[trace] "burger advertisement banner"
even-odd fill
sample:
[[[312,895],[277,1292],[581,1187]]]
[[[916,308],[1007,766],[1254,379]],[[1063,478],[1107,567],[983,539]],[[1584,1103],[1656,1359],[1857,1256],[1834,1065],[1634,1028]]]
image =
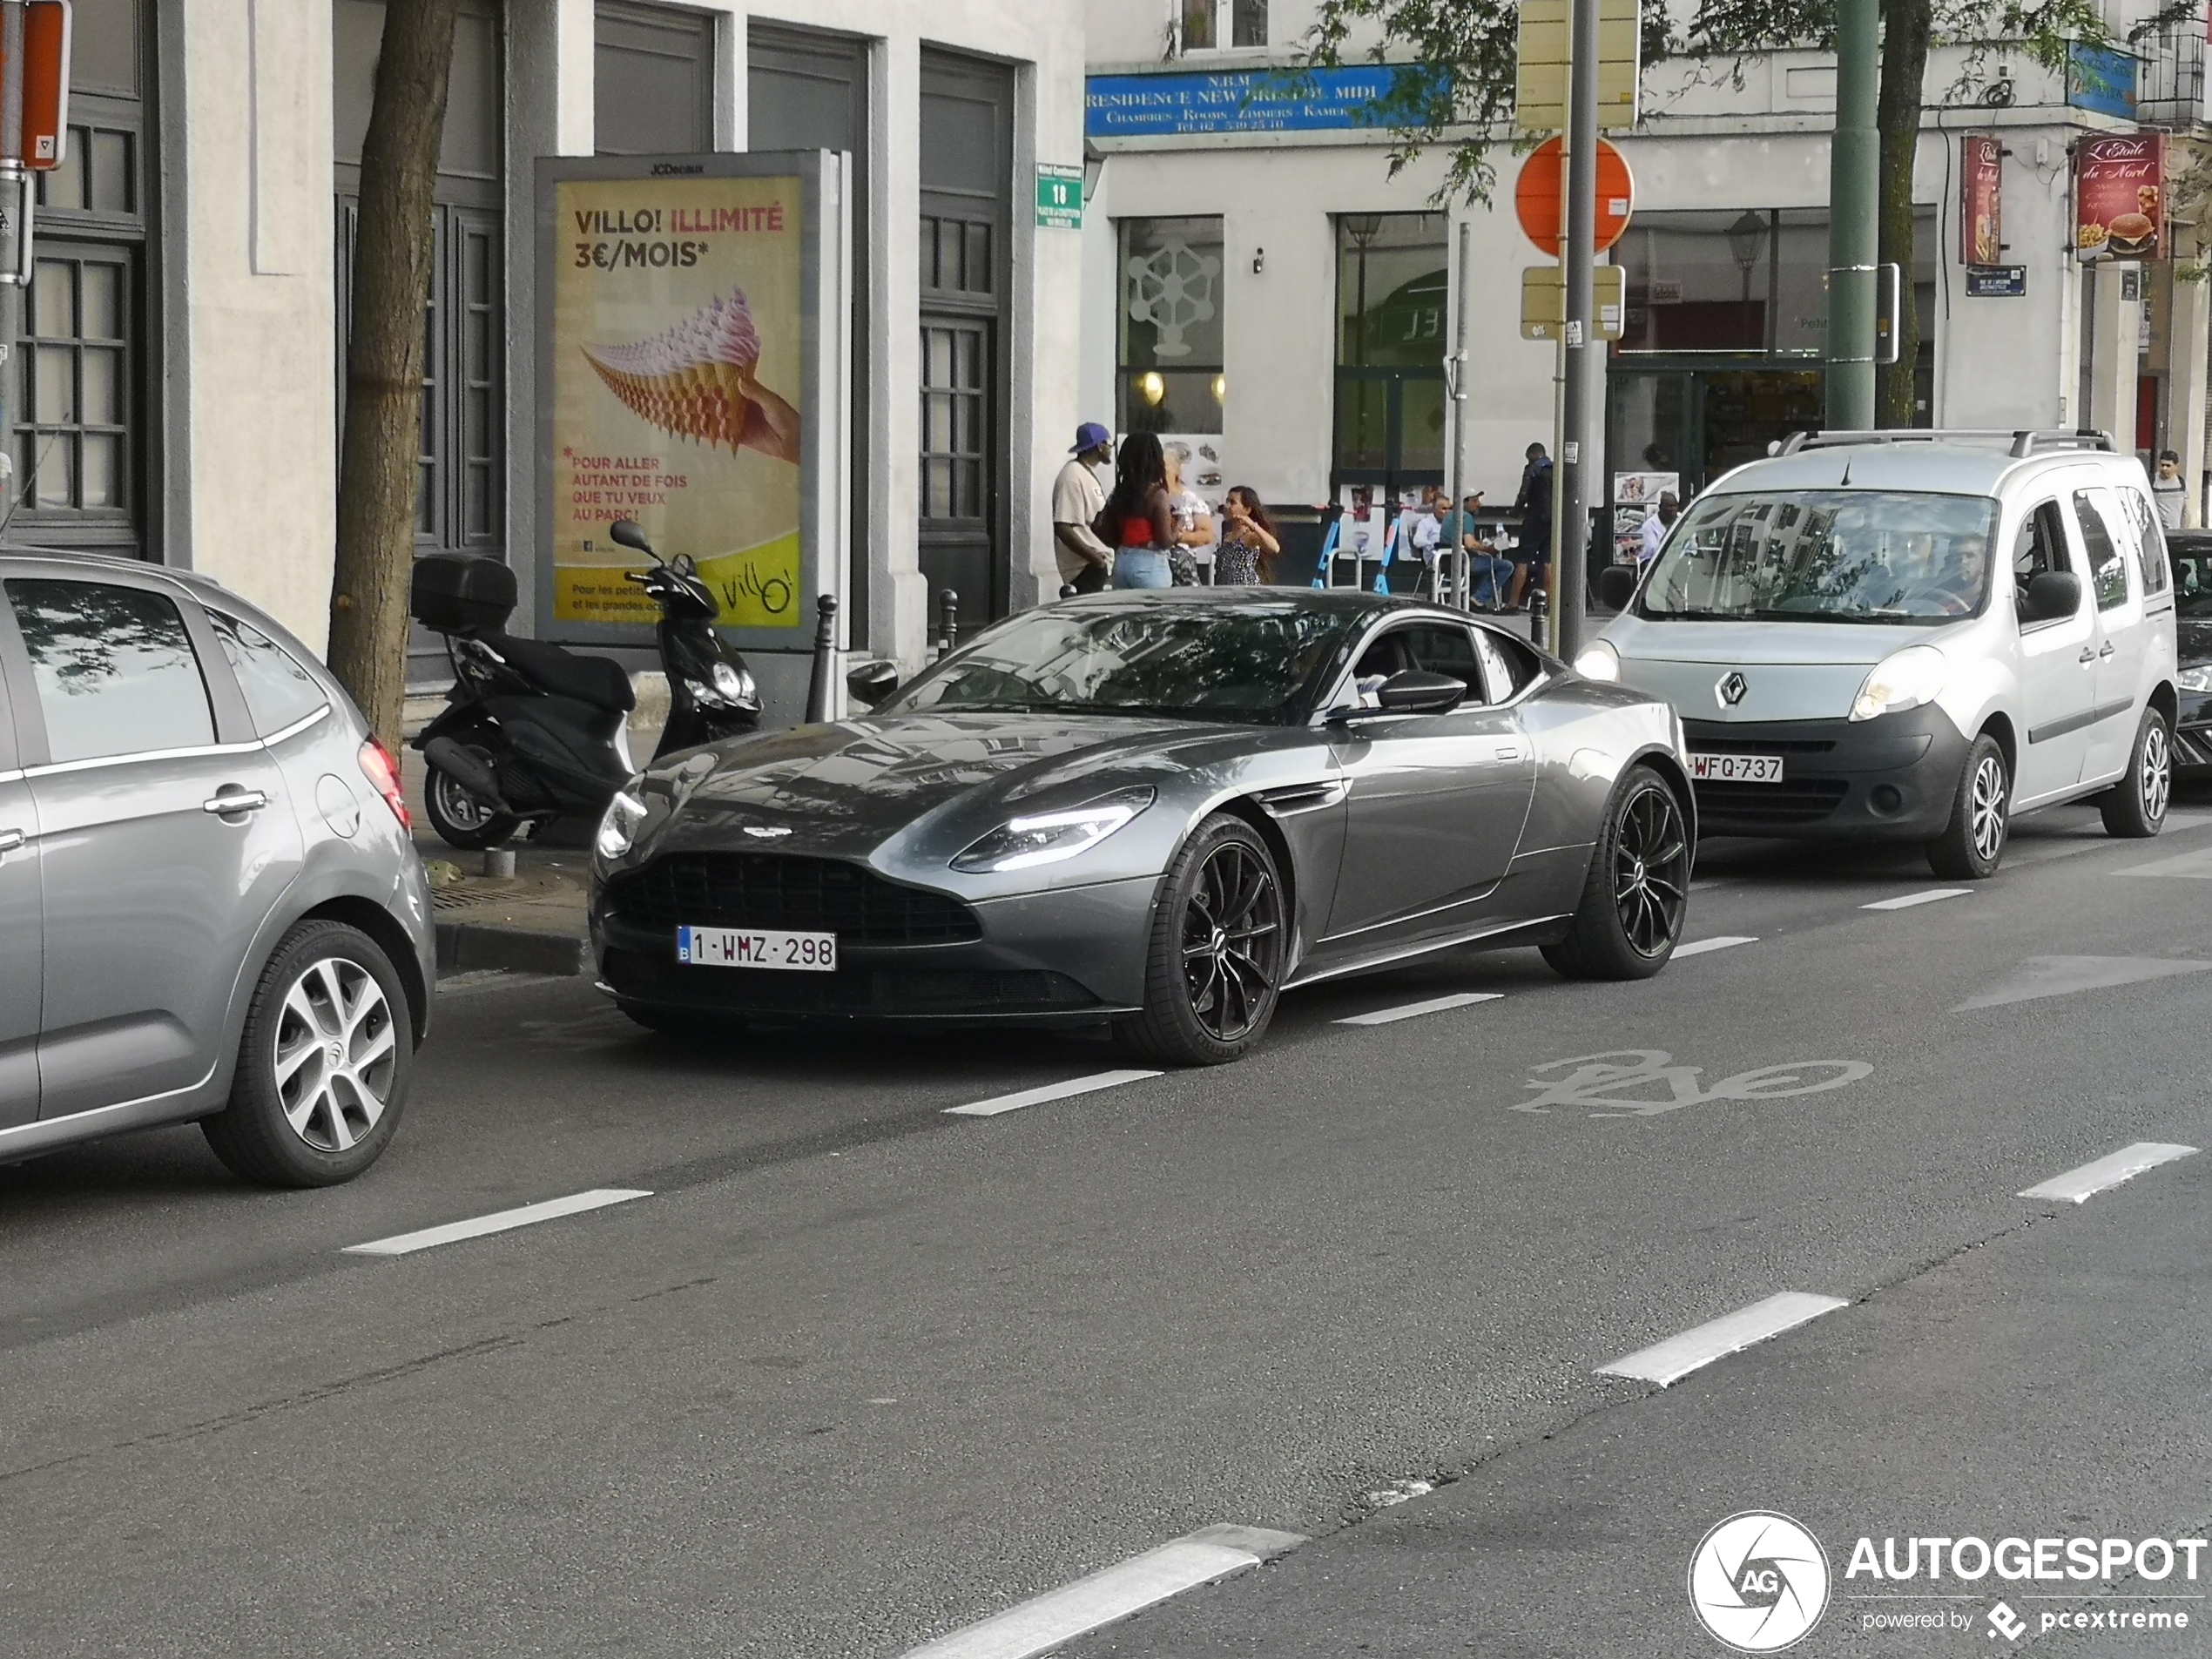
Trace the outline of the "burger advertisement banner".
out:
[[[558,637],[591,639],[610,624],[630,635],[657,620],[658,610],[626,574],[644,561],[606,534],[616,519],[635,520],[663,557],[690,554],[741,644],[797,648],[813,637],[812,479],[822,463],[817,250],[810,220],[821,189],[813,158],[718,157],[542,161],[539,167],[540,303],[541,590]],[[719,177],[733,164],[780,162],[789,170]]]
[[[2165,136],[2159,133],[2128,137],[2085,139],[2078,145],[2074,246],[2076,256],[2080,261],[2157,260],[2165,257]]]
[[[1999,264],[2003,249],[2001,214],[2002,151],[2000,139],[1993,136],[1966,135],[1962,138],[1961,205],[1962,262],[1970,266],[1986,266]]]

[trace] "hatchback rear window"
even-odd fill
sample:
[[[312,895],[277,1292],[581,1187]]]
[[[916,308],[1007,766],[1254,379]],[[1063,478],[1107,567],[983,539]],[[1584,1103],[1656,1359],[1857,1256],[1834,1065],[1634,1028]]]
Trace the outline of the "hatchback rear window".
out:
[[[10,578],[5,584],[30,662],[51,762],[61,763],[211,745],[215,736],[211,705],[196,655],[177,605],[168,597],[143,589],[105,583]]]

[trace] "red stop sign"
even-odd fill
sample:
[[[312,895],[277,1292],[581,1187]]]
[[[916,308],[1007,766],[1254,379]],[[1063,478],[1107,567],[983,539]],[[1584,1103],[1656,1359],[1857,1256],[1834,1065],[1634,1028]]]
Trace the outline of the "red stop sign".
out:
[[[1515,209],[1521,228],[1540,252],[1554,258],[1560,255],[1564,213],[1561,139],[1554,137],[1539,146],[1523,163],[1515,187]],[[1633,181],[1626,160],[1615,145],[1601,138],[1597,148],[1595,249],[1601,252],[1612,246],[1628,229],[1633,203]]]

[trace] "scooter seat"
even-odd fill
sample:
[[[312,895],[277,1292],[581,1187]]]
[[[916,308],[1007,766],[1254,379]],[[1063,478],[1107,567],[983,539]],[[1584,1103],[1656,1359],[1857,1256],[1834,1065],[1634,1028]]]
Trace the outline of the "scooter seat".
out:
[[[635,692],[627,673],[615,662],[605,658],[576,655],[557,645],[536,640],[501,635],[486,641],[510,664],[541,690],[553,695],[572,698],[610,711],[628,712],[636,707]]]

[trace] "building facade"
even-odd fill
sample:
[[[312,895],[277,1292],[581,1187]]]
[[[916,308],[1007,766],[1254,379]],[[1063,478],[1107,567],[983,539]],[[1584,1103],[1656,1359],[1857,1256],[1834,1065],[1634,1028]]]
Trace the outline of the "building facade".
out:
[[[428,317],[418,547],[506,558],[531,597],[546,529],[534,376],[539,317],[536,158],[829,148],[851,158],[849,367],[842,643],[915,663],[925,656],[941,590],[956,590],[964,627],[1032,602],[1053,570],[1042,502],[1077,417],[1080,237],[1037,222],[1037,167],[1081,165],[1082,27],[1072,0],[462,0],[435,192],[436,257]],[[327,633],[354,207],[384,10],[374,0],[84,0],[78,5],[70,165],[44,180],[18,467],[34,482],[15,528],[33,542],[100,546],[207,571],[265,604],[313,644]],[[806,652],[757,664],[774,714],[792,715],[806,678]],[[526,597],[516,631],[558,634]]]
[[[1512,201],[1520,160],[1501,133],[1492,204],[1439,203],[1447,157],[1436,147],[1392,178],[1389,133],[1359,118],[1381,71],[1366,65],[1291,86],[1277,72],[1296,63],[1317,11],[1309,0],[1099,0],[1089,8],[1087,136],[1097,179],[1086,233],[1083,409],[1123,430],[1149,426],[1210,455],[1223,485],[1245,483],[1284,506],[1340,502],[1359,484],[1395,490],[1444,481],[1455,434],[1445,371],[1464,296],[1470,363],[1465,408],[1467,483],[1501,509],[1514,496],[1528,442],[1552,442],[1557,349],[1521,331],[1522,272],[1551,263],[1518,228]],[[2205,475],[2206,297],[2186,183],[2204,111],[2202,31],[2184,28],[2122,54],[2084,54],[2060,74],[2001,51],[1934,53],[1915,171],[1918,421],[1952,427],[2099,426],[2145,453],[2175,448],[2190,478]],[[1832,57],[1779,51],[1700,73],[1670,63],[1645,67],[1637,127],[1612,136],[1633,174],[1633,212],[1608,259],[1623,268],[1622,336],[1609,348],[1602,478],[1633,496],[1636,474],[1673,474],[1690,490],[1822,415]],[[2162,138],[2171,224],[2166,258],[2082,261],[2075,238],[2076,169],[2089,140],[2146,133]],[[1967,137],[1993,138],[1996,182],[1970,185],[1962,165]],[[1455,258],[1461,226],[1473,233],[1467,269]]]

